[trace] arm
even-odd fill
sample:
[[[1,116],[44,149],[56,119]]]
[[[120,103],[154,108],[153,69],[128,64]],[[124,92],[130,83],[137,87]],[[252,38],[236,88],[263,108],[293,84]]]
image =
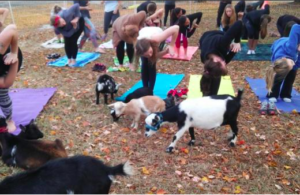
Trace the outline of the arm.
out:
[[[160,43],[164,41],[169,37],[172,36],[172,40],[171,43],[174,39],[174,43],[176,39],[179,31],[179,27],[178,25],[174,25],[174,26],[168,28],[162,32],[158,34],[153,35],[151,39],[153,41],[154,41],[159,44]]]
[[[9,12],[9,10],[5,8],[0,8],[0,15],[2,15],[1,20],[0,21],[3,26],[3,24]]]
[[[161,58],[169,52],[169,48],[166,48],[166,49],[158,53],[158,58]]]
[[[152,15],[148,17],[148,18],[152,20],[152,21],[156,19],[161,19],[163,15],[164,9],[160,9],[158,10]]]
[[[68,12],[74,14],[72,15],[76,18],[77,16],[78,18],[81,17],[80,8],[79,4],[75,3],[77,4],[72,5],[69,9]]]
[[[233,39],[235,43],[240,43],[240,39],[242,32],[243,25],[242,21],[237,21],[232,25],[224,35],[222,38],[221,46],[222,45],[224,47],[229,47]]]
[[[117,14],[119,9],[121,6],[121,1],[118,1],[118,3],[114,11],[113,10],[113,14]]]

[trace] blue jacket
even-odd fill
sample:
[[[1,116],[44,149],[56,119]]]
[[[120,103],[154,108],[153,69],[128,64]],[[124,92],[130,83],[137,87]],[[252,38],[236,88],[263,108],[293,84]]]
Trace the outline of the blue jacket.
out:
[[[289,37],[284,37],[279,39],[274,42],[271,49],[272,49],[272,56],[271,60],[273,64],[275,61],[284,57],[291,59],[295,62],[294,70],[300,68],[300,59],[299,55],[298,46],[300,43],[300,25],[296,24],[292,27]]]

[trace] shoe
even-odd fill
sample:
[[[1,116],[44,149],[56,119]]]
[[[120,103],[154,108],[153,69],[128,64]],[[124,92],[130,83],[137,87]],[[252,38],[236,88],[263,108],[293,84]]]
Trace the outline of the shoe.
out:
[[[275,115],[276,114],[276,110],[277,110],[274,102],[269,102],[268,105],[268,114],[271,115]]]
[[[47,59],[56,59],[60,57],[60,54],[56,53],[51,53],[53,54],[49,54],[47,57]]]
[[[283,101],[287,103],[291,103],[293,101],[289,98],[283,98]]]
[[[266,115],[268,111],[268,103],[269,102],[266,101],[262,102],[261,108],[259,112],[260,112],[261,115]]]
[[[252,51],[251,53],[251,50],[248,50],[247,55],[251,55]]]
[[[277,102],[277,99],[274,97],[270,98],[269,97],[269,101],[275,103]]]
[[[92,69],[93,71],[100,72],[105,72],[106,70],[106,66],[105,65],[100,63],[96,63]]]
[[[254,50],[253,51],[252,49],[251,54],[255,54],[254,55],[256,54]]]

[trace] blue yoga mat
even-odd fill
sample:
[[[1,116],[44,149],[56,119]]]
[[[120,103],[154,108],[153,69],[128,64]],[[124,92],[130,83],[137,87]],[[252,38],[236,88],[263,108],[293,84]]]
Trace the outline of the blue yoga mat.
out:
[[[246,43],[242,44],[241,43],[242,48],[241,52],[237,53],[233,59],[235,61],[270,61],[271,59],[272,54],[271,47],[273,45],[269,44],[258,44],[256,50],[255,49],[256,54],[254,56],[253,54],[249,55],[247,54],[248,50],[248,44]]]
[[[100,54],[98,53],[92,53],[82,52],[78,52],[76,60],[77,61],[76,65],[72,66],[73,67],[83,67],[88,63],[93,61],[100,57]],[[67,56],[65,56],[53,61],[49,62],[48,65],[51,66],[59,67],[63,67],[67,65],[68,60]]]
[[[154,95],[158,96],[163,99],[165,99],[167,96],[168,91],[172,89],[175,89],[176,87],[181,81],[184,77],[186,75],[182,74],[169,74],[157,73],[155,86],[154,89]],[[143,87],[142,81],[140,80],[131,88],[120,97],[117,97],[116,100],[119,101],[124,101],[128,94],[132,93],[134,91],[139,88]]]
[[[292,92],[292,101],[291,103],[287,103],[285,102],[280,98],[277,99],[276,107],[281,111],[286,113],[290,113],[294,110],[296,110],[299,114],[300,110],[300,95],[297,91],[293,89]],[[246,80],[249,84],[251,88],[256,95],[259,99],[262,102],[268,99],[266,97],[267,94],[266,83],[264,79],[254,79],[247,77],[246,76]]]

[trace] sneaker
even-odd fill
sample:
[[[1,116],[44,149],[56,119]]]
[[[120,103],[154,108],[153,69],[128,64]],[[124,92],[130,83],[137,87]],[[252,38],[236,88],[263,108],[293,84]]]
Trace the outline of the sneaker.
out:
[[[252,51],[251,53],[251,50],[248,50],[247,55],[251,55]]]
[[[274,97],[270,98],[269,97],[269,101],[275,103],[277,102],[277,99]]]
[[[261,108],[259,112],[260,112],[261,115],[266,115],[268,111],[268,103],[269,102],[266,101],[262,102]]]
[[[274,102],[269,102],[268,105],[268,114],[271,115],[275,115],[276,113],[276,107]]]
[[[252,49],[251,54],[255,54],[254,55],[257,53],[253,50]]]
[[[291,103],[293,101],[289,98],[283,98],[283,101],[287,103]]]

